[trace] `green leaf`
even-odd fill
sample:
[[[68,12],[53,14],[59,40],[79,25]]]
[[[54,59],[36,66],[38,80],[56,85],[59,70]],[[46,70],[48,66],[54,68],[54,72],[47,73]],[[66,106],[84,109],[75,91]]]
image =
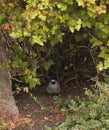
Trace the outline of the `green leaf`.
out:
[[[109,47],[109,39],[107,42],[107,46]]]
[[[30,83],[28,82],[32,79],[32,75],[25,75],[24,78],[26,83]]]
[[[50,45],[52,46],[56,44],[58,40],[56,36],[53,37],[52,35],[50,38]]]
[[[17,61],[13,61],[12,64],[13,69],[14,68],[18,68],[19,66]]]
[[[47,26],[43,26],[43,31],[49,32],[47,31],[49,31],[49,28]]]
[[[46,16],[45,16],[41,14],[40,13],[39,17],[42,21],[46,21]]]
[[[78,24],[78,25],[75,26],[75,28],[78,32],[79,31],[81,27],[82,26]]]
[[[59,27],[58,25],[54,25],[52,28],[51,32],[52,34],[53,35],[57,33],[56,31],[60,28]]]
[[[80,18],[76,23],[79,25],[83,24],[82,23],[82,20]]]
[[[0,13],[0,24],[1,24],[3,20],[3,17]]]
[[[75,28],[78,32],[79,31],[81,27],[82,22],[80,18],[76,23]]]
[[[106,26],[101,29],[105,34],[108,34],[109,33],[109,29],[108,26]]]
[[[54,61],[52,60],[47,61],[44,65],[44,67],[47,71],[50,67],[50,66],[54,64]]]
[[[93,46],[99,46],[103,44],[103,42],[99,40],[95,37],[93,37],[90,39],[90,43],[91,42]]]
[[[79,42],[83,40],[83,39],[82,35],[75,34],[77,35],[73,36],[75,37],[76,42]]]
[[[62,4],[57,4],[57,7],[60,9],[62,6]]]
[[[40,85],[40,82],[38,78],[31,78],[29,82],[29,83],[31,89],[35,87],[36,85]]]
[[[66,5],[62,5],[61,10],[64,11],[68,8],[67,7]]]
[[[27,67],[28,63],[27,65],[27,62],[22,61],[21,64],[22,69],[23,68]]]
[[[108,69],[109,67],[109,59],[105,59],[107,60],[104,60],[104,69]]]
[[[32,44],[34,45],[36,43],[40,45],[40,46],[44,46],[44,44],[40,37],[36,36],[32,36]]]
[[[25,38],[26,37],[30,36],[30,34],[28,30],[23,30],[23,34]]]
[[[22,30],[19,30],[19,29],[15,32],[10,33],[10,35],[11,37],[16,39],[17,38],[21,38],[23,35]]]
[[[76,0],[79,6],[84,6],[85,2],[84,0]]]
[[[75,28],[74,26],[69,26],[70,31],[73,33]]]
[[[72,20],[68,22],[68,25],[71,32],[73,33],[75,29],[76,21],[72,19]]]
[[[65,65],[64,70],[68,70],[69,68],[70,67],[66,66]]]
[[[103,64],[104,63],[100,62],[99,63],[97,66],[98,70],[101,71],[103,70]]]
[[[51,128],[47,125],[46,125],[43,127],[47,130],[52,130],[52,128]]]
[[[91,24],[89,21],[84,21],[82,24],[83,28],[84,28],[86,27],[91,28],[92,25]]]

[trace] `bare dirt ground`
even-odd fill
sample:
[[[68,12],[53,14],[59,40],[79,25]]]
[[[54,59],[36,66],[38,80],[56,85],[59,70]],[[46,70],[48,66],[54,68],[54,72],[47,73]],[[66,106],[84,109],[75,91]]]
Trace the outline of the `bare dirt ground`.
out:
[[[45,125],[47,125],[53,128],[54,126],[58,126],[59,125],[65,120],[66,116],[66,114],[61,112],[56,106],[55,102],[54,101],[54,95],[50,95],[46,92],[46,88],[44,87],[36,87],[35,89],[30,92],[34,95],[32,96],[36,97],[36,95],[39,101],[42,105],[42,107],[36,103],[33,99],[33,98],[30,97],[28,93],[25,93],[23,92],[18,95],[15,95],[16,102],[20,112],[20,114],[25,115],[30,115],[32,119],[34,122],[34,128],[33,126],[32,130],[45,130]],[[82,89],[75,86],[71,87],[65,87],[63,88],[61,93],[58,95],[61,99],[66,100],[68,96],[83,96],[83,91]],[[29,130],[31,129],[25,128],[25,130]],[[43,107],[44,105],[45,109]]]

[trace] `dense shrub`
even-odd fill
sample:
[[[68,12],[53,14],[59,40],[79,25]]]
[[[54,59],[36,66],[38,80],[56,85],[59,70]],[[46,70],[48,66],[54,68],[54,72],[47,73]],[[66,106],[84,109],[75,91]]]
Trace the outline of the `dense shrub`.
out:
[[[0,0],[0,28],[5,30],[5,34],[8,33],[12,38],[17,39],[12,42],[8,42],[7,44],[9,51],[11,48],[11,66],[16,72],[18,76],[19,74],[21,80],[29,84],[32,89],[36,84],[40,84],[40,77],[47,74],[47,72],[51,66],[55,65],[55,71],[60,72],[62,67],[58,67],[59,64],[64,65],[62,71],[72,67],[75,64],[70,61],[65,60],[71,59],[76,60],[74,57],[76,51],[76,55],[78,53],[78,49],[75,48],[75,45],[78,46],[77,43],[81,43],[79,50],[81,50],[84,48],[89,48],[89,52],[95,51],[99,50],[97,54],[100,57],[99,64],[96,61],[96,57],[92,55],[92,59],[96,69],[97,64],[100,71],[109,67],[108,60],[109,52],[108,48],[109,44],[109,28],[108,30],[109,19],[108,4],[109,4],[108,0],[66,0],[52,0],[54,1],[46,0],[26,0],[22,1],[18,0],[10,0],[12,1],[4,0]],[[82,59],[80,55],[78,59],[81,59],[84,61],[85,57]],[[59,73],[58,75],[59,79],[61,77]],[[93,47],[90,46],[90,42],[91,44]],[[67,56],[68,58],[63,59]],[[65,62],[68,64],[63,64]],[[68,37],[70,33],[70,37]]]

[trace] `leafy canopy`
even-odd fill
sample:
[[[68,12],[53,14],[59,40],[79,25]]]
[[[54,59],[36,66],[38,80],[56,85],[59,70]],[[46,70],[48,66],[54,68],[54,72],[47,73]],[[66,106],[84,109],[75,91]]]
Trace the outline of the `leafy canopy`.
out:
[[[78,34],[83,38],[80,40],[84,40],[84,35],[92,45],[94,47],[100,47],[100,52],[99,57],[105,60],[98,64],[98,68],[101,72],[101,70],[109,68],[109,63],[108,65],[109,57],[109,26],[108,28],[109,20],[109,16],[108,7],[109,1],[107,0],[65,0],[22,0],[24,1],[16,0],[10,0],[12,1],[4,0],[0,0],[0,28],[5,30],[9,35],[11,37],[19,41],[11,44],[11,48],[15,54],[12,62],[12,66],[18,70],[19,75],[23,75],[23,80],[30,84],[31,89],[40,83],[38,76],[36,72],[39,67],[40,61],[39,57],[39,52],[43,51],[47,51],[46,45],[49,43],[51,47],[57,44],[61,44],[63,41],[63,37],[66,31],[70,32],[77,37],[75,32],[80,31],[82,29],[87,30],[86,35],[83,33]],[[45,65],[46,71],[55,62],[51,59],[47,59],[42,65],[41,67]],[[76,40],[78,41],[78,37]]]

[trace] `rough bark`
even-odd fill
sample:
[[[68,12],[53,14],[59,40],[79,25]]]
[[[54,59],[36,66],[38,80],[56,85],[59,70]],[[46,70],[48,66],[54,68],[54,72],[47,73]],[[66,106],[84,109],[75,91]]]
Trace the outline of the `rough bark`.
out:
[[[9,78],[9,75],[7,70],[0,69],[0,107],[6,110],[7,111],[8,111],[13,114],[17,114],[18,116],[19,111],[18,113],[18,109],[15,103],[14,96],[13,98],[12,91],[12,87],[11,89],[12,85],[11,82]]]
[[[6,57],[6,53],[3,49],[0,43],[0,108],[2,108],[11,113],[17,115],[19,114],[19,111],[17,107],[13,96],[12,87],[12,83],[10,77],[10,75],[8,69],[1,67],[4,61],[5,63],[7,59]]]

